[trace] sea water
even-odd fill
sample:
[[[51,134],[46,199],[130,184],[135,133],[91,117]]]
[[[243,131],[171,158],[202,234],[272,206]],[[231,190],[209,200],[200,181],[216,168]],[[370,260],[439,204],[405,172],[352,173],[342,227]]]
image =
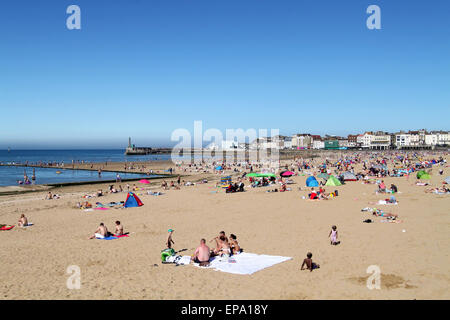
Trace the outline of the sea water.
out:
[[[86,163],[117,162],[131,162],[165,160],[170,160],[171,154],[155,154],[132,156],[128,156],[124,155],[124,150],[116,149],[114,150],[9,150],[0,150],[0,163],[5,164],[11,163],[22,164],[54,163],[59,163],[64,162],[65,166],[83,161]],[[81,170],[68,170],[57,168],[35,168],[36,184],[45,184],[75,182],[114,180],[116,177],[116,172],[105,172],[104,170],[99,178],[97,171]],[[0,186],[5,186],[18,185],[17,181],[22,181],[24,176],[24,171],[30,179],[33,173],[33,167],[0,166]],[[125,173],[118,173],[122,179],[140,178],[148,175]]]

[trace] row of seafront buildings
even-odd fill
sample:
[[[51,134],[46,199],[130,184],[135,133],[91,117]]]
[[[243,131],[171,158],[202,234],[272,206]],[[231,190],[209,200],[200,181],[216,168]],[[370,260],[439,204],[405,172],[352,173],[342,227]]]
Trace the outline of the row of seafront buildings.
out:
[[[239,143],[232,141],[222,141],[222,149],[248,149],[252,150],[259,149],[326,149],[330,150],[335,149],[365,149],[376,150],[399,149],[433,149],[436,147],[441,147],[450,146],[450,131],[429,131],[422,129],[422,130],[403,132],[391,133],[379,131],[375,132],[369,131],[362,134],[351,134],[346,137],[334,136],[327,135],[323,136],[310,134],[309,133],[295,134],[291,136],[283,136],[279,135],[272,137],[266,137],[258,138],[250,143]],[[217,149],[217,145],[210,145],[209,149]]]

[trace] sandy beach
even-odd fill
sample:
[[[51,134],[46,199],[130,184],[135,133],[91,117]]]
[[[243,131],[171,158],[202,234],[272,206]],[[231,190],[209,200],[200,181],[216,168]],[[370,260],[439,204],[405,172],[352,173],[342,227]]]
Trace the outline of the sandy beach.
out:
[[[450,295],[449,218],[450,196],[425,193],[425,186],[416,186],[416,177],[384,177],[385,185],[396,184],[400,192],[396,196],[399,205],[377,206],[368,204],[389,197],[375,193],[377,185],[354,181],[338,187],[326,187],[327,191],[339,190],[339,196],[326,201],[312,201],[303,199],[311,188],[305,188],[306,173],[291,178],[296,183],[288,185],[293,191],[273,193],[265,192],[274,187],[250,188],[245,180],[246,192],[230,194],[215,186],[222,174],[185,173],[182,180],[196,181],[206,178],[208,183],[184,186],[179,190],[162,190],[159,181],[140,187],[162,192],[161,196],[146,195],[146,189],[135,192],[144,203],[143,207],[86,212],[75,207],[77,202],[85,201],[82,196],[100,189],[107,190],[107,184],[71,186],[51,190],[60,195],[61,199],[45,200],[46,192],[0,196],[0,224],[14,224],[23,212],[34,225],[27,228],[16,227],[9,231],[0,231],[0,255],[1,299],[449,299]],[[192,255],[201,238],[212,239],[222,230],[236,235],[245,252],[292,257],[293,259],[249,275],[236,275],[187,265],[161,264],[160,253],[165,247],[168,227],[174,229],[175,250],[187,249],[183,254]],[[115,220],[120,220],[131,236],[113,241],[87,240],[101,221],[112,231]],[[399,215],[400,223],[381,223],[382,218],[360,211],[366,207],[376,207]],[[365,284],[369,275],[366,271],[370,265],[380,266],[381,274],[381,290],[369,290]],[[70,265],[80,266],[81,289],[68,289],[66,283],[70,275],[65,272]],[[322,267],[312,272],[299,269],[308,251],[313,252],[313,259]],[[444,178],[450,175],[450,168],[444,166],[444,175],[438,175],[438,168],[433,167],[430,186],[441,186]],[[86,200],[105,203],[125,200],[126,192]],[[336,246],[330,245],[328,234],[332,225],[337,226],[341,243]],[[370,217],[375,223],[362,223]]]

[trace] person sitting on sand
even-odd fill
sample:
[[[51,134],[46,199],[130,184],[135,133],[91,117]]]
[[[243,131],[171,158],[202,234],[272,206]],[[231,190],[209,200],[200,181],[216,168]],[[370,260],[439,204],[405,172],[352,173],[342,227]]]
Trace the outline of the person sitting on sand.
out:
[[[88,239],[100,238],[104,238],[108,236],[109,234],[109,232],[107,228],[104,224],[105,223],[100,223],[99,227],[98,227],[94,233],[95,234]]]
[[[97,191],[96,196],[99,197],[103,196],[103,193],[101,189]]]
[[[45,199],[48,200],[54,199],[53,198],[53,196],[51,192],[48,192],[48,193]]]
[[[378,191],[382,193],[386,192],[386,184],[385,186],[384,181],[383,179],[379,185],[379,189]]]
[[[209,264],[210,254],[210,249],[206,244],[206,240],[201,238],[200,245],[195,251],[191,258],[191,260],[195,263],[199,263],[201,267],[202,266],[206,266]]]
[[[311,188],[311,192],[312,193],[308,194],[309,199],[314,200],[314,199],[318,199],[317,193],[315,192],[314,188]]]
[[[224,231],[220,231],[218,236],[210,240],[210,242],[215,241],[216,241],[216,249],[219,250],[219,245],[218,247],[217,243],[221,236],[225,237],[227,242],[228,242],[228,238],[226,238],[225,233]]]
[[[24,214],[21,214],[21,215],[18,221],[18,225],[19,227],[23,227],[28,225],[28,220]]]
[[[306,269],[311,271],[312,273],[313,269],[317,269],[320,268],[320,265],[313,262],[312,259],[312,253],[308,252],[307,254],[307,258],[305,258],[302,264],[301,269],[302,270],[304,270],[304,266],[306,265]]]
[[[229,236],[230,241],[229,244],[233,255],[237,254],[241,252],[241,249],[237,240],[236,236],[234,234],[230,234],[230,238]]]
[[[392,192],[395,193],[399,192],[398,191],[398,189],[396,185],[392,184],[391,183],[391,187],[390,187]]]
[[[123,232],[123,227],[120,222],[121,221],[116,221],[115,224],[116,224],[115,229],[115,235],[118,236],[125,234]]]
[[[168,237],[166,243],[167,248],[170,249],[172,248],[172,244],[174,244],[174,242],[172,238],[172,237],[174,230],[172,229],[168,229],[168,234],[169,232]]]
[[[231,249],[227,238],[223,235],[216,239],[216,244],[217,246],[215,250],[213,250],[213,254],[222,256],[227,257],[231,256]]]

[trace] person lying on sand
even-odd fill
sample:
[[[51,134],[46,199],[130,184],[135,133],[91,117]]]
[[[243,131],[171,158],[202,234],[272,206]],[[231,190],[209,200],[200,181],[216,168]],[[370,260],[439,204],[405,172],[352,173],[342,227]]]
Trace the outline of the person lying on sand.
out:
[[[311,271],[312,273],[313,269],[317,269],[320,268],[320,265],[313,262],[312,259],[312,253],[308,252],[307,254],[307,258],[305,258],[302,264],[301,269],[302,270],[304,270],[304,266],[306,265],[306,269]]]
[[[384,212],[381,210],[374,208],[372,214],[376,216],[385,217],[389,219],[390,219],[394,220],[398,218],[398,215]]]
[[[28,225],[28,221],[25,215],[23,214],[22,213],[18,221],[18,225],[19,227],[23,227]]]
[[[196,250],[192,256],[191,259],[194,263],[199,263],[200,265],[201,266],[205,266],[209,265],[210,253],[210,249],[206,244],[206,240],[201,238],[200,245]]]
[[[100,223],[99,227],[98,227],[94,233],[95,234],[88,239],[100,238],[104,238],[108,236],[109,234],[109,232],[107,228],[104,224],[105,223]]]
[[[117,236],[125,234],[123,232],[123,227],[120,222],[121,221],[116,221],[115,224],[116,224],[115,229],[115,235]]]

